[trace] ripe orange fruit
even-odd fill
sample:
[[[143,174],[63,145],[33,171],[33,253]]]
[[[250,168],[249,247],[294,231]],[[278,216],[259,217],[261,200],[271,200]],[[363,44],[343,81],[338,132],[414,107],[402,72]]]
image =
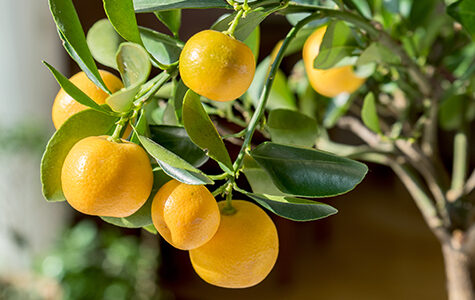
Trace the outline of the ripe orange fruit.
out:
[[[256,205],[247,201],[233,200],[232,205],[236,209],[236,213],[232,215],[221,214],[221,221],[218,231],[209,242],[198,248],[190,250],[190,257],[193,268],[202,279],[213,285],[229,288],[244,288],[253,286],[259,283],[269,274],[275,263],[278,255],[278,237],[276,227],[268,215]],[[224,201],[218,203],[221,210],[227,205]]]
[[[61,88],[56,97],[52,109],[52,117],[55,128],[57,129],[70,117],[78,112],[87,108],[87,107],[79,103],[70,96]],[[94,84],[87,76],[84,72],[79,72],[70,78],[71,82],[98,104],[104,104],[106,99],[109,95]],[[102,79],[111,92],[115,92],[124,87],[120,79],[111,73],[103,70],[99,70]]]
[[[155,227],[162,237],[168,242],[175,247],[184,250],[189,250],[201,246],[210,240],[214,235],[218,229],[220,221],[220,215],[217,203],[215,199],[205,186],[184,184],[176,180],[171,180],[161,187],[155,196],[152,203],[152,220]]]
[[[140,146],[124,140],[120,143],[109,141],[107,136],[91,136],[83,139],[76,143],[69,152],[63,164],[61,178],[63,192],[68,203],[77,210],[85,214],[92,215],[114,217],[126,217],[137,211],[146,201],[152,190],[153,180],[152,169],[148,155]]]
[[[255,71],[255,58],[250,48],[243,43],[221,32],[210,30],[204,30],[191,37],[186,43],[180,55],[179,71],[182,79],[186,86],[197,93],[212,100],[219,101],[229,101],[238,98],[244,94],[249,87],[253,79]]]
[[[344,92],[348,93],[352,93],[358,89],[365,81],[365,78],[358,77],[354,72],[351,66],[343,66],[324,70],[322,69],[314,69],[313,67],[314,59],[318,56],[320,45],[323,39],[327,27],[325,26],[319,28],[310,35],[306,41],[303,48],[303,58],[306,71],[309,81],[315,91],[327,97],[334,97]]]

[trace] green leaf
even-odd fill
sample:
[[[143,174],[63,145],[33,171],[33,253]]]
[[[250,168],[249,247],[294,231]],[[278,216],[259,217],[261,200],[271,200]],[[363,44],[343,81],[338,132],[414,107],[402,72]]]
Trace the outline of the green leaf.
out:
[[[352,103],[352,98],[347,93],[343,93],[331,99],[325,112],[323,120],[323,124],[326,128],[330,128],[334,126],[341,116],[345,115]]]
[[[371,63],[375,63],[382,64],[380,63],[398,64],[400,61],[399,57],[390,50],[384,46],[379,43],[375,42],[368,47],[363,51],[356,62],[356,66],[362,66]]]
[[[158,170],[154,172],[154,181],[153,185],[152,190],[146,203],[136,212],[130,216],[118,218],[114,217],[102,217],[100,218],[109,223],[120,227],[131,228],[139,228],[147,226],[152,224],[151,210],[151,206],[155,195],[162,185],[172,179],[162,171],[164,170]]]
[[[461,0],[454,3],[447,7],[447,13],[451,16],[456,20],[461,23],[463,27],[467,30],[472,37],[472,40],[475,36],[475,0]]]
[[[472,121],[471,110],[469,107],[474,105],[475,101],[471,99],[465,95],[454,95],[449,97],[442,102],[439,108],[439,123],[441,127],[445,130],[454,130],[459,128],[463,125],[464,121],[468,122]]]
[[[136,95],[141,88],[141,86],[147,79],[150,73],[151,65],[148,54],[144,48],[137,44],[125,42],[121,44],[117,53],[117,63],[125,88],[115,93],[107,98],[106,102],[114,111],[121,112],[128,112],[132,107]]]
[[[61,87],[70,96],[78,102],[95,110],[107,114],[111,114],[110,110],[108,110],[98,104],[83,92],[77,87],[67,78],[58,71],[56,69],[46,62],[43,62],[51,72]]]
[[[160,11],[156,11],[154,12],[158,19],[171,31],[174,36],[178,36],[178,34],[181,24],[181,10],[179,9],[172,9],[174,10]]]
[[[153,224],[149,224],[151,225],[144,226],[143,229],[152,234],[157,235],[158,233],[158,232],[154,226]]]
[[[379,123],[379,119],[377,113],[376,104],[374,95],[371,92],[366,95],[361,112],[361,117],[364,124],[371,130],[377,133],[381,133],[381,131]]]
[[[217,8],[226,8],[231,9],[232,7],[227,4],[226,1],[218,0],[197,0],[193,1],[187,0],[133,0],[135,11],[141,13],[146,12],[150,12],[175,9],[194,9]]]
[[[188,90],[188,89],[181,79],[180,79],[176,85],[176,87],[172,97],[173,105],[174,103],[175,112],[177,119],[181,124],[182,122],[182,112],[183,100],[185,95]]]
[[[251,50],[257,62],[259,56],[260,38],[260,28],[258,25],[249,36],[243,41]]]
[[[117,33],[114,28],[111,24],[108,19],[101,19],[94,24],[89,30],[87,34],[87,43],[90,50],[95,60],[104,65],[118,70],[116,59],[116,54],[120,44],[125,41]]]
[[[309,200],[285,196],[278,196],[261,194],[247,193],[245,194],[265,208],[279,216],[295,221],[311,221],[321,219],[335,214],[339,211],[331,206],[323,203]]]
[[[135,130],[133,130],[132,135],[130,139],[131,142],[138,144],[140,144],[140,139],[139,141],[138,135],[146,135],[148,129],[148,125],[146,115],[144,109],[140,110],[140,115],[135,124]]]
[[[101,78],[91,53],[87,45],[86,39],[78,16],[71,0],[49,0],[49,6],[57,27],[59,35],[66,50],[70,55],[78,64],[83,71],[87,74],[88,78],[104,91],[110,94],[110,92]]]
[[[259,11],[251,11],[246,17],[241,19],[238,24],[234,33],[235,38],[243,42],[259,25],[273,10],[261,10]],[[216,23],[212,25],[211,29],[218,31],[224,31],[228,29],[230,24],[233,20],[237,13],[236,11],[232,14],[228,15],[223,18],[219,19]]]
[[[186,131],[183,127],[164,125],[150,125],[150,138],[165,148],[181,157],[189,163],[196,167],[202,166],[208,159],[206,153],[193,143],[189,137]]]
[[[177,180],[186,184],[196,185],[213,184],[214,182],[205,174],[174,153],[170,151],[146,137],[139,135],[139,139],[142,145],[145,149],[157,162],[164,171],[166,173]]]
[[[433,13],[439,1],[437,0],[419,0],[415,1],[412,1],[412,4],[408,20],[408,25],[409,29],[414,29],[425,24],[431,26],[433,20],[432,19]]]
[[[116,30],[122,37],[128,41],[139,44],[142,44],[142,42],[138,28],[134,10],[133,1],[131,0],[103,0],[104,4],[104,9],[109,20]]]
[[[246,154],[243,161],[243,168],[242,170],[246,178],[254,193],[268,194],[273,195],[284,196],[285,194],[278,189],[273,182],[270,176],[252,157]]]
[[[185,95],[183,105],[183,120],[185,128],[191,140],[199,147],[207,152],[208,156],[212,158],[220,164],[226,172],[232,173],[232,163],[230,157],[222,139],[202,105],[200,100],[200,96],[191,90],[189,90]]]
[[[278,109],[278,108],[295,110],[297,109],[295,97],[288,87],[285,74],[279,69],[276,74],[266,106],[267,109]],[[270,69],[270,58],[266,57],[257,67],[253,81],[245,95],[256,105],[258,103]]]
[[[183,47],[183,43],[169,36],[159,32],[146,28],[140,26],[140,32],[143,42],[144,46],[154,59],[160,63],[167,66],[177,62],[182,48]]]
[[[42,189],[44,197],[49,201],[64,201],[65,199],[62,191],[61,182],[61,171],[64,160],[72,147],[80,140],[89,136],[97,136],[107,134],[111,132],[117,119],[116,117],[112,117],[98,112],[94,110],[87,109],[72,116],[58,129],[49,141],[47,145],[41,161],[41,173]]]
[[[317,124],[316,120],[301,113],[296,111],[281,109],[271,110],[268,118],[267,127],[272,137],[272,141],[278,143],[309,147],[313,146],[317,137]]]
[[[328,26],[319,49],[319,52],[314,61],[314,68],[319,69],[328,69],[333,67],[337,64],[344,58],[352,55],[356,47],[352,45],[348,45],[349,38],[351,37],[351,29],[342,21],[335,22],[331,22]]]
[[[268,172],[276,186],[283,192],[290,195],[310,197],[326,197],[338,195],[345,193],[351,190],[362,181],[367,172],[368,168],[362,163],[328,153],[309,148],[301,148],[267,142],[260,145],[251,152],[251,156]]]

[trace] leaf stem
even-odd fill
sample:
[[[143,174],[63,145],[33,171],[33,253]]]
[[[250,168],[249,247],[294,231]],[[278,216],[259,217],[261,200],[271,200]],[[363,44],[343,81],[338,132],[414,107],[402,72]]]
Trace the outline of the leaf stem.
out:
[[[240,20],[244,13],[244,9],[240,9],[237,13],[232,22],[230,25],[230,27],[224,32],[223,33],[230,36],[234,38],[234,33]]]
[[[284,55],[284,53],[291,41],[302,27],[313,20],[321,17],[321,13],[317,12],[298,22],[288,33],[273,63],[262,91],[259,100],[258,105],[253,115],[247,128],[245,138],[238,155],[233,165],[235,178],[237,176],[242,165],[245,154],[250,145],[254,133],[264,112],[265,108],[276,73]]]

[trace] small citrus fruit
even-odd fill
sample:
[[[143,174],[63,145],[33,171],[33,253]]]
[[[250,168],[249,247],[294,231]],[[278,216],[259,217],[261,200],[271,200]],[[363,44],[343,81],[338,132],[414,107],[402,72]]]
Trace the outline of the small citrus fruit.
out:
[[[212,100],[219,101],[229,101],[238,98],[244,94],[249,87],[253,79],[255,71],[255,58],[250,48],[245,44],[221,32],[210,30],[204,30],[191,37],[186,43],[180,55],[180,60],[179,69],[182,80],[190,89],[199,94]]]
[[[220,214],[216,200],[206,187],[199,185],[190,185],[182,183],[176,180],[171,180],[161,187],[155,196],[152,203],[152,220],[155,227],[162,237],[168,242],[175,247],[184,250],[189,250],[201,246],[210,240],[214,235],[218,229],[220,221]]]
[[[316,92],[327,97],[334,97],[344,92],[348,93],[352,93],[358,89],[364,82],[365,78],[358,77],[354,72],[351,66],[345,66],[327,69],[315,69],[313,66],[314,60],[317,56],[327,27],[325,26],[319,28],[310,35],[306,41],[303,48],[303,58],[307,75],[310,83]]]
[[[202,279],[213,285],[229,288],[244,288],[253,286],[261,282],[269,274],[275,263],[278,255],[278,237],[276,227],[268,215],[256,205],[247,201],[233,200],[232,204],[236,211],[233,215],[222,213],[220,225],[218,231],[210,241],[202,246],[190,251],[190,257],[193,268]],[[218,203],[221,210],[225,207],[227,203],[223,201]]]
[[[133,143],[123,140],[119,143],[108,140],[108,136],[91,136],[81,140],[74,145],[69,152],[63,164],[61,178],[63,192],[68,203],[77,210],[85,214],[92,215],[114,217],[126,217],[137,211],[146,201],[151,192],[153,183],[153,174],[148,155],[141,147]]]
[[[55,99],[52,110],[52,117],[55,128],[57,129],[70,117],[78,112],[88,108],[76,101],[61,88]],[[70,78],[71,82],[98,104],[104,104],[106,99],[109,95],[94,84],[87,76],[84,72],[79,72]],[[121,80],[113,74],[103,70],[99,70],[100,75],[108,89],[112,92],[120,90],[123,86]]]

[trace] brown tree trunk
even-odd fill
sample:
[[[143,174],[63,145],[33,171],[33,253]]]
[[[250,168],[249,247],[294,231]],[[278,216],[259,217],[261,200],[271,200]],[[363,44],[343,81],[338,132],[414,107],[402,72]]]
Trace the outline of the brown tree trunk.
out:
[[[465,251],[460,247],[454,246],[454,243],[450,241],[442,242],[442,250],[445,264],[448,298],[450,300],[475,300],[474,287],[471,275],[472,262],[471,261],[470,254]]]

